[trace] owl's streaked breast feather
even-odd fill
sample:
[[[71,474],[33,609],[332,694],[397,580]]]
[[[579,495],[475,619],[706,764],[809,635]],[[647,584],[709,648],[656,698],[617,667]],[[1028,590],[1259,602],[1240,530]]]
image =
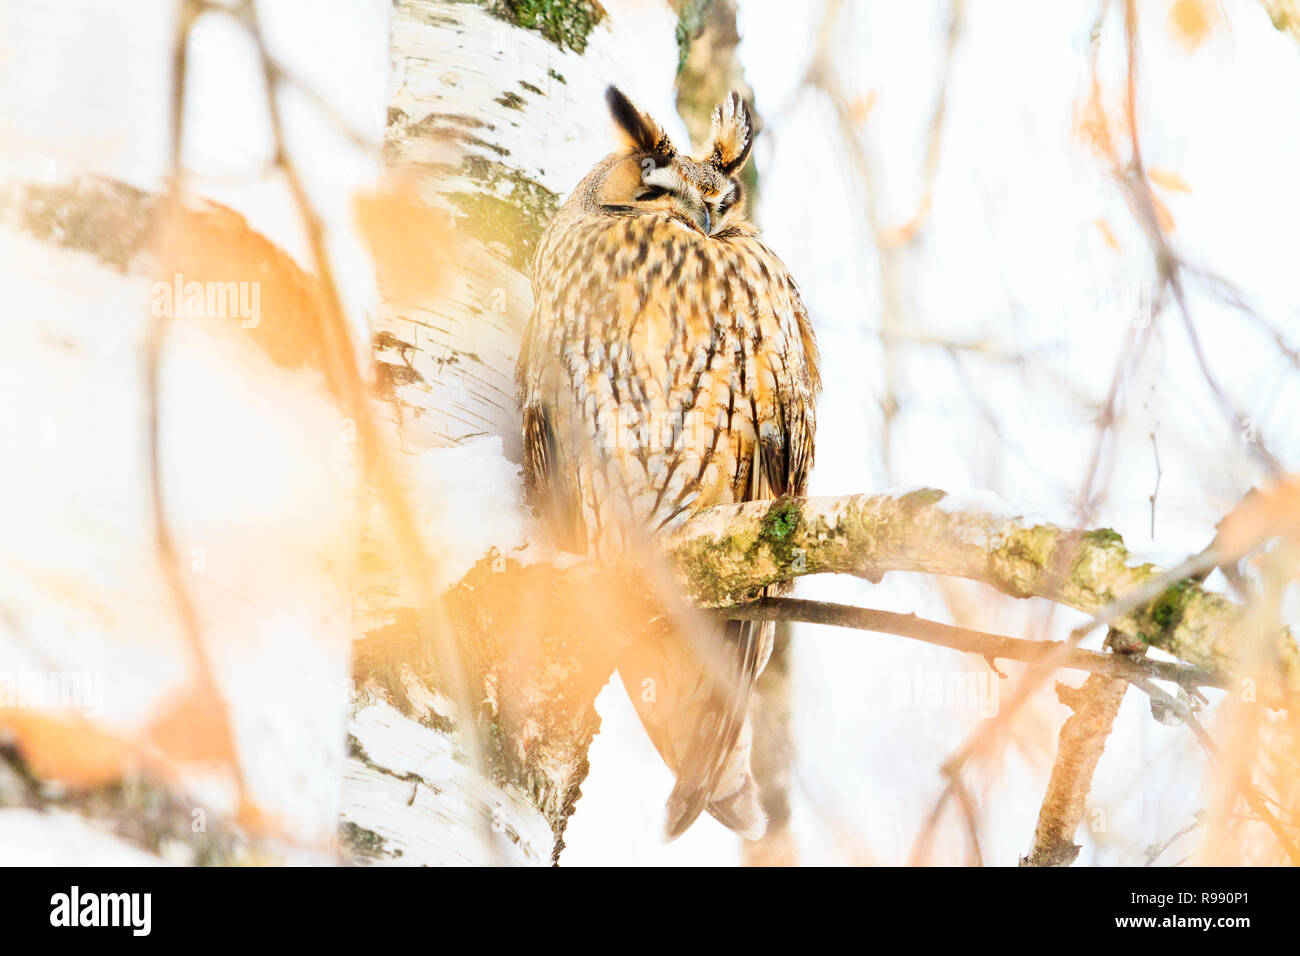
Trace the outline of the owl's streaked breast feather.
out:
[[[811,462],[816,366],[807,319],[797,289],[780,260],[749,230],[735,228],[730,236],[704,237],[663,215],[588,219],[547,237],[539,246],[534,282],[537,307],[529,337],[529,356],[520,373],[525,407],[540,401],[582,408],[584,419],[565,423],[595,445],[584,451],[638,459],[646,473],[624,475],[630,494],[660,473],[679,483],[667,513],[634,515],[646,522],[677,513],[691,485],[704,485],[694,507],[746,499],[745,486],[752,458],[750,443],[762,440],[761,458],[774,494],[800,494]],[[689,486],[679,473],[688,465],[694,466]],[[667,495],[660,487],[655,496],[661,509]]]

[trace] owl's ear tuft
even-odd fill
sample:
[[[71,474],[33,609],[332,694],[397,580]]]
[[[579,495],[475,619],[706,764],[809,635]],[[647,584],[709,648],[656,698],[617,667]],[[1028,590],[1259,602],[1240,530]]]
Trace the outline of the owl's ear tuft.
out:
[[[663,129],[652,119],[640,110],[619,90],[611,84],[606,91],[606,99],[612,116],[627,140],[631,148],[648,152],[665,157],[671,157],[674,153],[674,148]]]
[[[710,134],[711,151],[707,161],[725,174],[732,175],[741,169],[749,158],[753,140],[753,120],[748,106],[738,92],[733,91],[724,102],[715,109],[712,115],[712,126]]]

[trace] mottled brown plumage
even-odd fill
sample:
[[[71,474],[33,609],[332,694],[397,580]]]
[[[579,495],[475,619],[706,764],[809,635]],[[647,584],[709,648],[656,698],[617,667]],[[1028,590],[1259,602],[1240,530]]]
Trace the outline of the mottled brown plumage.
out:
[[[518,368],[524,422],[525,472],[532,499],[562,548],[609,559],[623,558],[641,537],[661,533],[708,505],[804,494],[813,457],[814,401],[819,385],[814,335],[796,286],[785,267],[746,219],[740,184],[735,177],[749,157],[752,133],[749,111],[736,93],[716,111],[710,141],[696,158],[680,155],[660,127],[611,87],[610,110],[627,139],[626,147],[606,157],[580,183],[540,239],[532,268],[535,305]],[[766,825],[749,768],[749,727],[745,717],[750,691],[771,650],[772,626],[732,622],[717,634],[715,650],[668,638],[636,643],[620,657],[619,671],[648,733],[678,781],[668,805],[668,834],[675,837],[704,809],[749,839],[760,837]]]

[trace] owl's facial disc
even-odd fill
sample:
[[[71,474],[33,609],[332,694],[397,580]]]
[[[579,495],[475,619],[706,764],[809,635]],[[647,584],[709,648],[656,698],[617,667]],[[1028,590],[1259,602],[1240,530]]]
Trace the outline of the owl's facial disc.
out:
[[[728,212],[736,208],[741,186],[735,181],[681,159],[677,159],[668,164],[660,166],[643,160],[640,188],[634,198],[638,206],[667,211],[686,221],[705,236],[712,235],[725,226]]]
[[[732,224],[742,209],[740,185],[737,181],[682,157],[668,159],[635,153],[613,163],[600,185],[597,197],[606,210],[615,215],[656,214],[667,215],[704,236],[712,236]]]
[[[677,162],[664,165],[656,165],[651,158],[642,163],[641,187],[636,197],[636,203],[666,210],[685,220],[705,235],[709,235],[712,222],[711,213],[696,184],[683,175],[683,170]]]

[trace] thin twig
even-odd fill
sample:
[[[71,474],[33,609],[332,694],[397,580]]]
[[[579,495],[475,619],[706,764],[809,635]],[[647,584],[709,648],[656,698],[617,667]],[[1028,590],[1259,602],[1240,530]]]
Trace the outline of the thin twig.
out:
[[[1166,712],[1175,716],[1191,730],[1213,765],[1219,762],[1220,752],[1212,737],[1188,706],[1145,679],[1136,679],[1131,683],[1150,697],[1153,702]],[[1247,783],[1240,788],[1242,796],[1261,822],[1268,826],[1294,865],[1300,866],[1300,849],[1293,841],[1282,824],[1267,806],[1267,798],[1253,784]]]
[[[1124,32],[1126,56],[1126,113],[1130,150],[1128,168],[1120,168],[1118,156],[1113,157],[1115,177],[1122,187],[1129,206],[1148,241],[1161,285],[1171,291],[1177,304],[1188,339],[1201,372],[1218,405],[1230,422],[1234,432],[1239,432],[1246,420],[1224,391],[1210,367],[1188,305],[1181,277],[1182,259],[1170,243],[1160,220],[1154,195],[1143,161],[1137,119],[1138,63],[1138,14],[1135,0],[1124,0]],[[1257,432],[1248,442],[1253,453],[1272,474],[1280,473],[1280,465]],[[1097,65],[1094,51],[1093,68],[1095,82]]]
[[[1149,498],[1150,508],[1150,538],[1155,539],[1156,508],[1158,495],[1163,474],[1156,435],[1153,430],[1149,435],[1152,445],[1156,471],[1155,485]]]
[[[1165,840],[1147,847],[1145,852],[1148,860],[1142,865],[1148,867],[1153,866],[1160,856],[1181,838],[1196,830],[1201,824],[1198,813],[1197,818],[1185,827],[1177,831]]]
[[[776,620],[825,625],[891,634],[980,656],[991,662],[999,659],[1033,663],[1053,658],[1055,667],[1082,671],[1108,678],[1130,681],[1138,679],[1171,681],[1185,688],[1210,687],[1229,690],[1233,685],[1230,676],[1180,663],[1072,648],[1067,650],[1063,642],[1045,642],[1008,637],[923,619],[916,616],[833,603],[791,598],[770,597],[737,607],[718,610],[718,616],[740,620]]]

